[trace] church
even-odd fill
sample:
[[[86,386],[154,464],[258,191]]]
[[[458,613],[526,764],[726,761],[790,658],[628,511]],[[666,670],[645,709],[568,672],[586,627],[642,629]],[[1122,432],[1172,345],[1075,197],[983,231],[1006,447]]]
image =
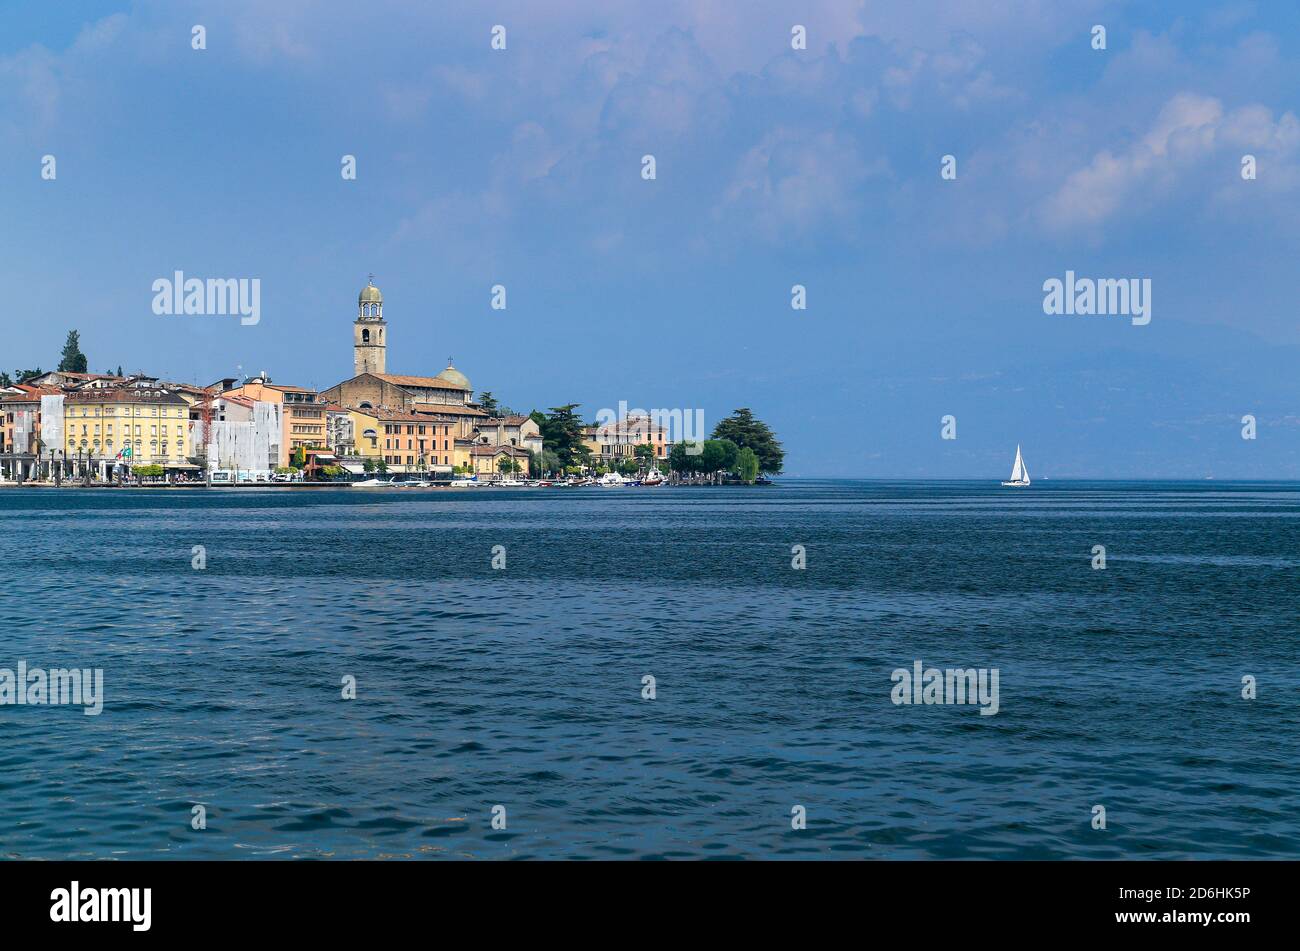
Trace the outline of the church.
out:
[[[502,457],[513,458],[526,472],[529,452],[542,453],[541,434],[535,422],[527,417],[493,418],[472,400],[473,390],[469,379],[450,362],[437,376],[397,374],[387,372],[388,324],[384,316],[384,299],[372,276],[359,295],[357,316],[353,324],[354,376],[320,393],[324,401],[380,421],[384,432],[375,425],[356,434],[355,443],[360,453],[372,449],[397,471],[416,471],[420,468],[450,469],[453,464],[487,474],[496,472]],[[423,418],[444,427],[443,432],[454,438],[454,448],[435,446],[432,453],[416,438],[425,427],[407,417]]]

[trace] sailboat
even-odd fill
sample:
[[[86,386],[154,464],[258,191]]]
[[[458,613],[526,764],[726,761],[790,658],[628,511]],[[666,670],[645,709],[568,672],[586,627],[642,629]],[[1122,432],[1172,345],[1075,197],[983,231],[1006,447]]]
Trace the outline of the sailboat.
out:
[[[1018,444],[1012,472],[1009,481],[1001,482],[1002,486],[1029,486],[1031,483],[1027,470],[1022,457],[1020,446]]]

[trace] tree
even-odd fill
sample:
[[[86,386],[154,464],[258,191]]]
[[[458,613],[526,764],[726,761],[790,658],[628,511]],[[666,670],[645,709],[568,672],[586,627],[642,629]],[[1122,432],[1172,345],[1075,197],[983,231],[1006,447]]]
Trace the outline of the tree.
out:
[[[680,441],[674,444],[669,454],[669,466],[672,472],[684,474],[690,474],[699,470],[697,465],[700,455],[692,450],[699,446],[699,442]]]
[[[655,446],[649,443],[639,444],[634,447],[634,454],[637,459],[648,467],[653,464],[656,454]]]
[[[13,387],[13,380],[7,372],[0,371],[0,388]]]
[[[79,332],[75,330],[70,330],[63,348],[60,362],[57,369],[61,372],[86,373],[88,364],[86,356],[80,351],[79,342]]]
[[[739,408],[729,417],[718,423],[713,432],[713,439],[728,439],[739,447],[752,449],[758,459],[761,471],[773,474],[782,472],[784,457],[784,451],[772,432],[766,424],[754,417],[749,408]]]
[[[507,456],[503,456],[497,463],[498,470],[503,474],[512,474],[522,471],[522,466],[514,458]]]
[[[702,451],[699,457],[699,471],[706,473],[711,476],[720,471],[727,470],[734,464],[738,448],[735,443],[730,440],[709,439],[704,441]]]
[[[499,415],[499,406],[491,391],[480,392],[478,401],[481,408],[487,413],[489,417],[495,417]]]
[[[363,472],[367,474],[373,473],[376,468],[376,460],[372,457],[365,457],[363,461]]]
[[[726,438],[717,440],[721,447],[722,464],[719,471],[731,471],[735,466],[739,450],[739,446],[731,440]]]
[[[43,375],[45,371],[39,367],[34,369],[14,370],[14,378],[16,383],[24,383],[33,378]]]
[[[752,484],[757,477],[759,470],[759,464],[758,457],[750,447],[743,447],[738,450],[734,471],[737,477],[748,484]]]
[[[577,464],[582,467],[589,467],[593,464],[594,454],[589,446],[584,443],[579,443],[574,449],[574,459]]]
[[[376,464],[377,471],[381,474],[386,474],[388,471],[388,464],[386,460],[381,457]]]
[[[580,404],[573,403],[551,408],[547,417],[535,411],[530,415],[538,424],[541,431],[544,447],[554,452],[562,465],[584,464],[591,451],[585,446],[582,436],[583,420],[574,412]]]
[[[633,459],[626,459],[618,465],[618,471],[624,475],[632,475],[638,472],[640,467],[637,461]]]

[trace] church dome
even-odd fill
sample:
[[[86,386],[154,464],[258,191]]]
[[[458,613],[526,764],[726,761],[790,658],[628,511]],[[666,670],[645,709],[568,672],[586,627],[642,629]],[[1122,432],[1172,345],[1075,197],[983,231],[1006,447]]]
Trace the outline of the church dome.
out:
[[[368,284],[362,290],[359,295],[358,304],[371,303],[383,303],[383,298],[381,292],[374,283],[372,276]]]
[[[448,367],[438,374],[437,378],[443,380],[460,388],[467,390],[471,390],[470,381],[449,362]]]

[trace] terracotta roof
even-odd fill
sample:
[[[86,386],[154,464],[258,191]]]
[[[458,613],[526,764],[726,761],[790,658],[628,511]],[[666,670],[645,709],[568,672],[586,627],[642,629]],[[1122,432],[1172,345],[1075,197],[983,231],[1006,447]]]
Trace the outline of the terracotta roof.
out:
[[[465,387],[450,383],[446,380],[438,377],[388,374],[370,374],[399,387],[412,387],[455,390],[464,391]]]
[[[373,409],[358,409],[357,412],[367,415],[382,421],[391,422],[395,421],[428,424],[443,422],[449,423],[455,421],[449,418],[442,420],[430,414],[414,413],[390,409],[381,407]]]
[[[65,392],[57,386],[45,385],[16,384],[16,388],[24,390],[26,394],[8,394],[0,396],[0,400],[7,402],[39,402],[41,397],[45,395],[61,395]]]
[[[432,414],[442,414],[450,416],[462,416],[487,417],[487,413],[482,410],[463,405],[428,403],[418,403],[414,404],[418,412],[424,412]],[[429,409],[418,409],[418,407],[429,407]]]

